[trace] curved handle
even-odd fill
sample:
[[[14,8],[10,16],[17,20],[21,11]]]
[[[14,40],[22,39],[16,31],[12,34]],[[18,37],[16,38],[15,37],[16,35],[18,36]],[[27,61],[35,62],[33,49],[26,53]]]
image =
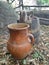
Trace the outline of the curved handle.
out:
[[[34,40],[35,42],[34,37],[30,32],[28,35],[30,38],[31,39],[31,43],[34,44]]]

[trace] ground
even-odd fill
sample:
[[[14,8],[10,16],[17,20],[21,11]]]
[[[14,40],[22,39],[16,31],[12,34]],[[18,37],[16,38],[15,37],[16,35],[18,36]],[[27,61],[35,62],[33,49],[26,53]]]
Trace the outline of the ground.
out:
[[[6,47],[7,46],[7,42],[9,38],[9,31],[7,30],[6,32],[6,28],[2,29],[0,29],[0,65],[19,65],[17,64],[24,65],[49,65],[49,26],[44,25],[40,25],[40,34],[41,32],[40,37],[40,42],[39,43],[34,45],[34,52],[28,55],[25,59],[21,60],[15,60],[13,57],[8,51]]]

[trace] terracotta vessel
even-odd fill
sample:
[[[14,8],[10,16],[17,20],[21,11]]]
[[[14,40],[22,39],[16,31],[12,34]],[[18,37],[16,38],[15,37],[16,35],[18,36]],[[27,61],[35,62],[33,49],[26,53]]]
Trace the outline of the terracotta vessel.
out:
[[[22,59],[26,57],[31,50],[31,48],[34,46],[32,45],[34,42],[34,38],[32,34],[30,34],[28,30],[29,26],[28,24],[24,23],[12,23],[14,24],[9,24],[8,27],[10,33],[10,37],[8,43],[7,44],[7,48],[12,55],[17,59]],[[30,38],[31,38],[31,39],[30,40]]]

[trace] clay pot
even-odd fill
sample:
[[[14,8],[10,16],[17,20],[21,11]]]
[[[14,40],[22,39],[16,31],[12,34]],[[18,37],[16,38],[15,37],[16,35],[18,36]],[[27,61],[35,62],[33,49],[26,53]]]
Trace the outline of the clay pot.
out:
[[[12,23],[14,24],[9,24],[8,27],[10,33],[10,37],[8,43],[7,44],[7,48],[12,55],[17,59],[22,59],[26,57],[33,47],[33,45],[32,45],[34,42],[34,38],[32,34],[30,34],[28,30],[29,26],[28,24],[24,23]]]
[[[20,20],[16,22],[20,23],[24,23],[24,22],[29,24],[30,26],[30,34],[31,32],[34,36],[35,40],[35,44],[39,44],[40,40],[40,21],[38,17],[34,16],[33,11],[27,10],[29,11],[20,11]]]
[[[34,36],[35,40],[35,44],[39,44],[40,38],[40,22],[38,17],[34,16],[33,15],[32,19],[31,23],[32,22],[30,25],[31,28],[31,32]]]

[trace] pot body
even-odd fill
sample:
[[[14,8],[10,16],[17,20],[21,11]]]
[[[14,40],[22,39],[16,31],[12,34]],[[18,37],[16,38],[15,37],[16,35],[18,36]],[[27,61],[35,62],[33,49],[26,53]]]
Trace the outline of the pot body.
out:
[[[27,56],[27,54],[31,51],[32,45],[28,35],[28,28],[20,29],[22,28],[18,29],[20,28],[14,29],[15,28],[11,29],[9,26],[8,28],[10,33],[10,37],[7,45],[7,48],[12,55],[17,59],[22,59]],[[34,38],[32,36],[32,44],[34,42]]]
[[[38,17],[34,16],[32,19],[31,23],[32,22],[30,25],[31,27],[31,32],[34,36],[35,40],[35,43],[38,44],[40,40],[40,22]]]

